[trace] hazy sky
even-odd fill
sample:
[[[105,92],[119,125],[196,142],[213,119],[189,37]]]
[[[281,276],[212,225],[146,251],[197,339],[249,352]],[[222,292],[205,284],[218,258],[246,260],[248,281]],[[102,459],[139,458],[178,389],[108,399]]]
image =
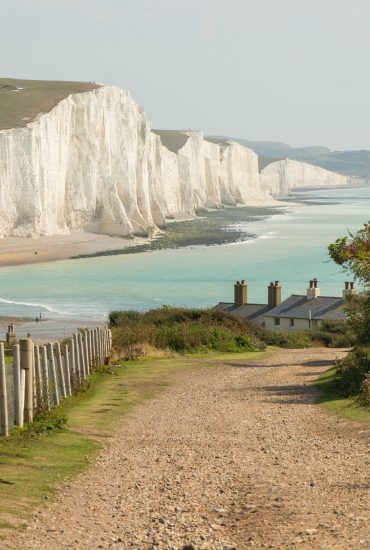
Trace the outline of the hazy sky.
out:
[[[370,148],[370,75],[369,64],[370,42],[370,0],[1,0],[0,75],[36,79],[85,80],[116,84],[130,90],[133,97],[143,105],[155,128],[202,129],[209,133],[259,140],[279,140],[295,145],[323,145],[339,149]]]

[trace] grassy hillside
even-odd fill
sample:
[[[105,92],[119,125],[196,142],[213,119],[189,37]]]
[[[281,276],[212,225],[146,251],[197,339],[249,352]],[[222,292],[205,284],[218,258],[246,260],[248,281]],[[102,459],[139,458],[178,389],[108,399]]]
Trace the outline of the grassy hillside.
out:
[[[53,81],[23,80],[7,78],[0,78],[0,130],[22,127],[36,118],[39,113],[44,113],[48,112],[52,109],[62,100],[72,93],[78,93],[90,91],[100,86],[97,83]]]

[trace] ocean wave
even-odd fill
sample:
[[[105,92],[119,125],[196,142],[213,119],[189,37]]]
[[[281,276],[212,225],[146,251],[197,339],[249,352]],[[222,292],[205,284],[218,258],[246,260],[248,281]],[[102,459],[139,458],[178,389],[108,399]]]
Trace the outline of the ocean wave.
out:
[[[32,308],[36,308],[42,311],[46,311],[52,313],[63,315],[74,315],[70,313],[65,311],[60,311],[47,305],[42,304],[38,303],[29,302],[25,302],[0,298],[0,303],[19,306],[24,306]]]
[[[257,238],[259,239],[272,239],[276,237],[272,234],[268,234],[266,235],[262,235]]]

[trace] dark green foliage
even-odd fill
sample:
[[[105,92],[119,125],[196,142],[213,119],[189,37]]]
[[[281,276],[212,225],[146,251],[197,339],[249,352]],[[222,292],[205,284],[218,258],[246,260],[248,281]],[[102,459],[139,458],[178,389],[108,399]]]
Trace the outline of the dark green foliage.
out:
[[[355,234],[349,233],[349,236],[338,238],[334,243],[330,244],[328,248],[330,257],[339,265],[343,266],[346,271],[351,273],[367,287],[370,287],[370,220]]]
[[[360,393],[365,376],[370,372],[370,347],[366,348],[356,348],[343,360],[339,362],[336,369],[337,377],[336,384],[342,395],[346,396],[357,395]]]
[[[347,326],[354,339],[354,348],[347,358],[338,364],[337,371],[338,377],[337,384],[341,394],[345,396],[356,395],[364,395],[365,385],[369,382],[364,378],[370,371],[370,222],[368,222],[356,233],[338,239],[329,246],[329,253],[334,262],[341,266],[359,280],[363,287],[363,291],[359,293],[349,297],[347,308]]]
[[[296,331],[286,332],[271,331],[255,327],[256,336],[268,345],[272,345],[290,349],[295,349],[313,347],[351,347],[354,343],[354,339],[345,323],[341,321],[323,321],[320,327],[309,331]]]
[[[46,413],[38,414],[35,419],[33,423],[27,424],[24,430],[24,436],[36,437],[40,435],[46,435],[52,432],[61,430],[66,423],[68,419],[65,413],[60,410],[58,406]]]
[[[347,312],[348,318],[348,326],[351,332],[355,337],[355,345],[367,347],[370,343],[370,289],[361,293],[351,296],[348,302]]]
[[[317,330],[298,332],[281,332],[269,331],[251,323],[240,320],[223,311],[211,309],[187,309],[164,306],[144,313],[133,311],[111,311],[109,318],[111,327],[114,328],[114,342],[117,349],[124,358],[131,359],[137,358],[144,353],[143,343],[158,349],[168,349],[178,352],[187,352],[211,350],[224,352],[249,351],[262,349],[267,345],[272,345],[290,349],[322,346],[331,347],[352,347],[354,339],[343,322],[326,321]]]
[[[211,309],[192,309],[164,307],[141,313],[133,311],[119,311],[111,312],[109,318],[114,337],[114,346],[121,355],[130,355],[130,350],[135,349],[141,344],[146,344],[158,349],[168,349],[180,353],[205,351],[209,350],[223,352],[253,351],[265,348],[265,344],[261,342],[257,336],[255,327],[237,319],[224,312]]]

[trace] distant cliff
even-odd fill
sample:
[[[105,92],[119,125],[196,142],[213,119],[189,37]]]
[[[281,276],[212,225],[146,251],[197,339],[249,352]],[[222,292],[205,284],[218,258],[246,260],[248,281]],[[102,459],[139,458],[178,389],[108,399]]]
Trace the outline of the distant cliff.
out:
[[[215,208],[224,205],[271,205],[276,203],[271,195],[284,193],[296,186],[338,185],[348,183],[348,178],[299,162],[284,161],[271,163],[259,174],[257,154],[237,143],[206,140],[201,132],[152,131],[141,108],[132,100],[128,92],[113,86],[93,86],[89,90],[67,95],[49,110],[14,128],[0,130],[0,236],[30,236],[58,234],[82,229],[95,232],[124,236],[138,234],[152,235],[169,218],[195,215],[198,208]],[[23,91],[8,91],[3,93],[21,94]]]
[[[334,173],[323,169],[311,164],[288,159],[284,159],[273,162],[270,162],[260,173],[261,188],[266,191],[274,195],[278,195],[285,194],[295,187],[305,187],[309,186],[324,187],[333,185],[344,185],[349,183],[349,177]]]
[[[253,141],[237,138],[226,138],[223,136],[212,137],[212,139],[236,141],[242,145],[251,149],[257,153],[259,157],[268,161],[287,158],[315,165],[330,171],[332,171],[358,179],[358,181],[370,181],[370,150],[331,150],[323,146],[292,147],[282,142]]]

